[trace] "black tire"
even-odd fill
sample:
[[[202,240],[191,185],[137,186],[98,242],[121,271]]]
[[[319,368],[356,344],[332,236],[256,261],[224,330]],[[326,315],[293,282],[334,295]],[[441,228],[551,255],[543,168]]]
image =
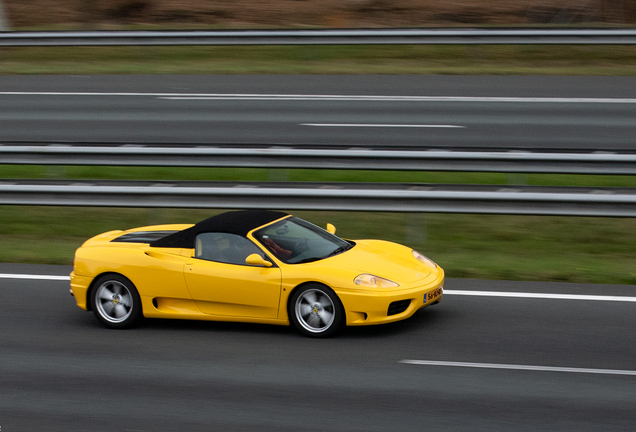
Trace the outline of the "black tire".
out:
[[[291,323],[304,335],[311,337],[329,337],[334,335],[341,330],[345,322],[345,313],[341,302],[337,295],[329,288],[323,285],[314,283],[306,285],[296,289],[291,296],[288,306],[288,311]]]
[[[129,328],[136,324],[142,316],[142,309],[140,297],[133,283],[123,276],[116,274],[107,274],[98,278],[94,283],[89,298],[90,303],[92,310],[99,321],[108,328],[119,329]]]

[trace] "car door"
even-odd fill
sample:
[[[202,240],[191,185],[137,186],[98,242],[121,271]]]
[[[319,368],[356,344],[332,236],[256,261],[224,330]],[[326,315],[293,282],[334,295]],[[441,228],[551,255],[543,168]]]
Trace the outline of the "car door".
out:
[[[198,307],[203,313],[222,316],[265,318],[277,318],[281,286],[281,271],[277,266],[267,267],[246,265],[245,258],[254,252],[268,260],[264,252],[246,238],[228,233],[204,233],[198,235],[196,240],[195,257],[184,266],[185,278],[189,290]]]

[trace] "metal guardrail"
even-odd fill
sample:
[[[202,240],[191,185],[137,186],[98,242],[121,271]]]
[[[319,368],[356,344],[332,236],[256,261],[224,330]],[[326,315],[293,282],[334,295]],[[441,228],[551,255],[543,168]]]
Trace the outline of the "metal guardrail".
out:
[[[414,171],[418,170],[439,171],[490,172],[597,174],[636,175],[636,154],[596,153],[540,153],[515,151],[497,152],[492,151],[478,152],[432,150],[423,151],[352,149],[308,149],[275,147],[263,148],[176,147],[131,146],[39,145],[17,146],[13,145],[0,145],[0,164],[71,165],[210,167],[293,168],[384,170]]]
[[[266,208],[270,209],[368,211],[509,214],[634,217],[636,213],[636,189],[527,187],[474,186],[450,186],[411,184],[356,184],[330,183],[324,184],[202,183],[179,182],[155,184],[144,182],[45,182],[0,182],[0,204],[21,205],[124,207],[213,208]]]
[[[328,183],[242,184],[175,182],[170,183],[85,181],[0,181],[0,204],[27,205],[208,208],[277,208],[293,210],[319,210],[511,214],[636,217],[636,189],[622,188],[592,188],[469,186],[370,183],[360,184]],[[557,173],[598,174],[636,174],[636,154],[593,153],[589,154],[565,153],[425,151],[349,149],[305,149],[280,147],[258,148],[55,145],[0,145],[0,164],[81,165],[112,165],[145,166],[368,169]]]
[[[343,45],[460,44],[572,44],[580,45],[591,44],[636,44],[636,29],[477,29],[463,28],[461,29],[346,29],[336,30],[326,29],[304,30],[222,30],[200,31],[87,31],[79,32],[61,31],[39,32],[0,32],[0,46],[128,46],[153,45],[157,46],[176,45]]]
[[[0,183],[0,204],[25,205],[142,207],[193,208],[234,208],[308,210],[468,213],[632,217],[636,216],[636,189],[526,187],[482,186],[478,187],[426,185],[348,184],[335,183],[325,184],[234,184],[220,183],[194,184],[186,182],[154,184],[146,182],[62,182],[51,182]]]

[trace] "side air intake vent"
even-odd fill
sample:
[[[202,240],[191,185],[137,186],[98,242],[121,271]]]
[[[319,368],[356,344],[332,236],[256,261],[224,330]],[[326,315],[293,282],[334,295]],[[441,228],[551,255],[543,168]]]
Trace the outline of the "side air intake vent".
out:
[[[411,300],[403,300],[399,301],[396,301],[391,303],[388,308],[387,316],[395,315],[404,312],[409,306],[411,302]]]
[[[121,236],[117,238],[112,240],[112,242],[137,243],[150,243],[165,237],[178,231],[167,231],[144,231],[128,233]]]

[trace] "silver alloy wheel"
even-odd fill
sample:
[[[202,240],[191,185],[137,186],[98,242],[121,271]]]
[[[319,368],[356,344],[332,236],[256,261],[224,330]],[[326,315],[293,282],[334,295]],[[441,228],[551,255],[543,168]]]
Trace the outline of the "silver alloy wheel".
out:
[[[122,323],[132,314],[133,308],[133,300],[131,292],[125,284],[115,280],[107,280],[98,287],[95,294],[95,304],[101,317],[111,323]]]
[[[317,289],[310,289],[301,293],[295,303],[295,314],[300,325],[309,332],[314,333],[322,333],[329,329],[333,323],[335,318],[335,306],[329,295],[324,291]]]

